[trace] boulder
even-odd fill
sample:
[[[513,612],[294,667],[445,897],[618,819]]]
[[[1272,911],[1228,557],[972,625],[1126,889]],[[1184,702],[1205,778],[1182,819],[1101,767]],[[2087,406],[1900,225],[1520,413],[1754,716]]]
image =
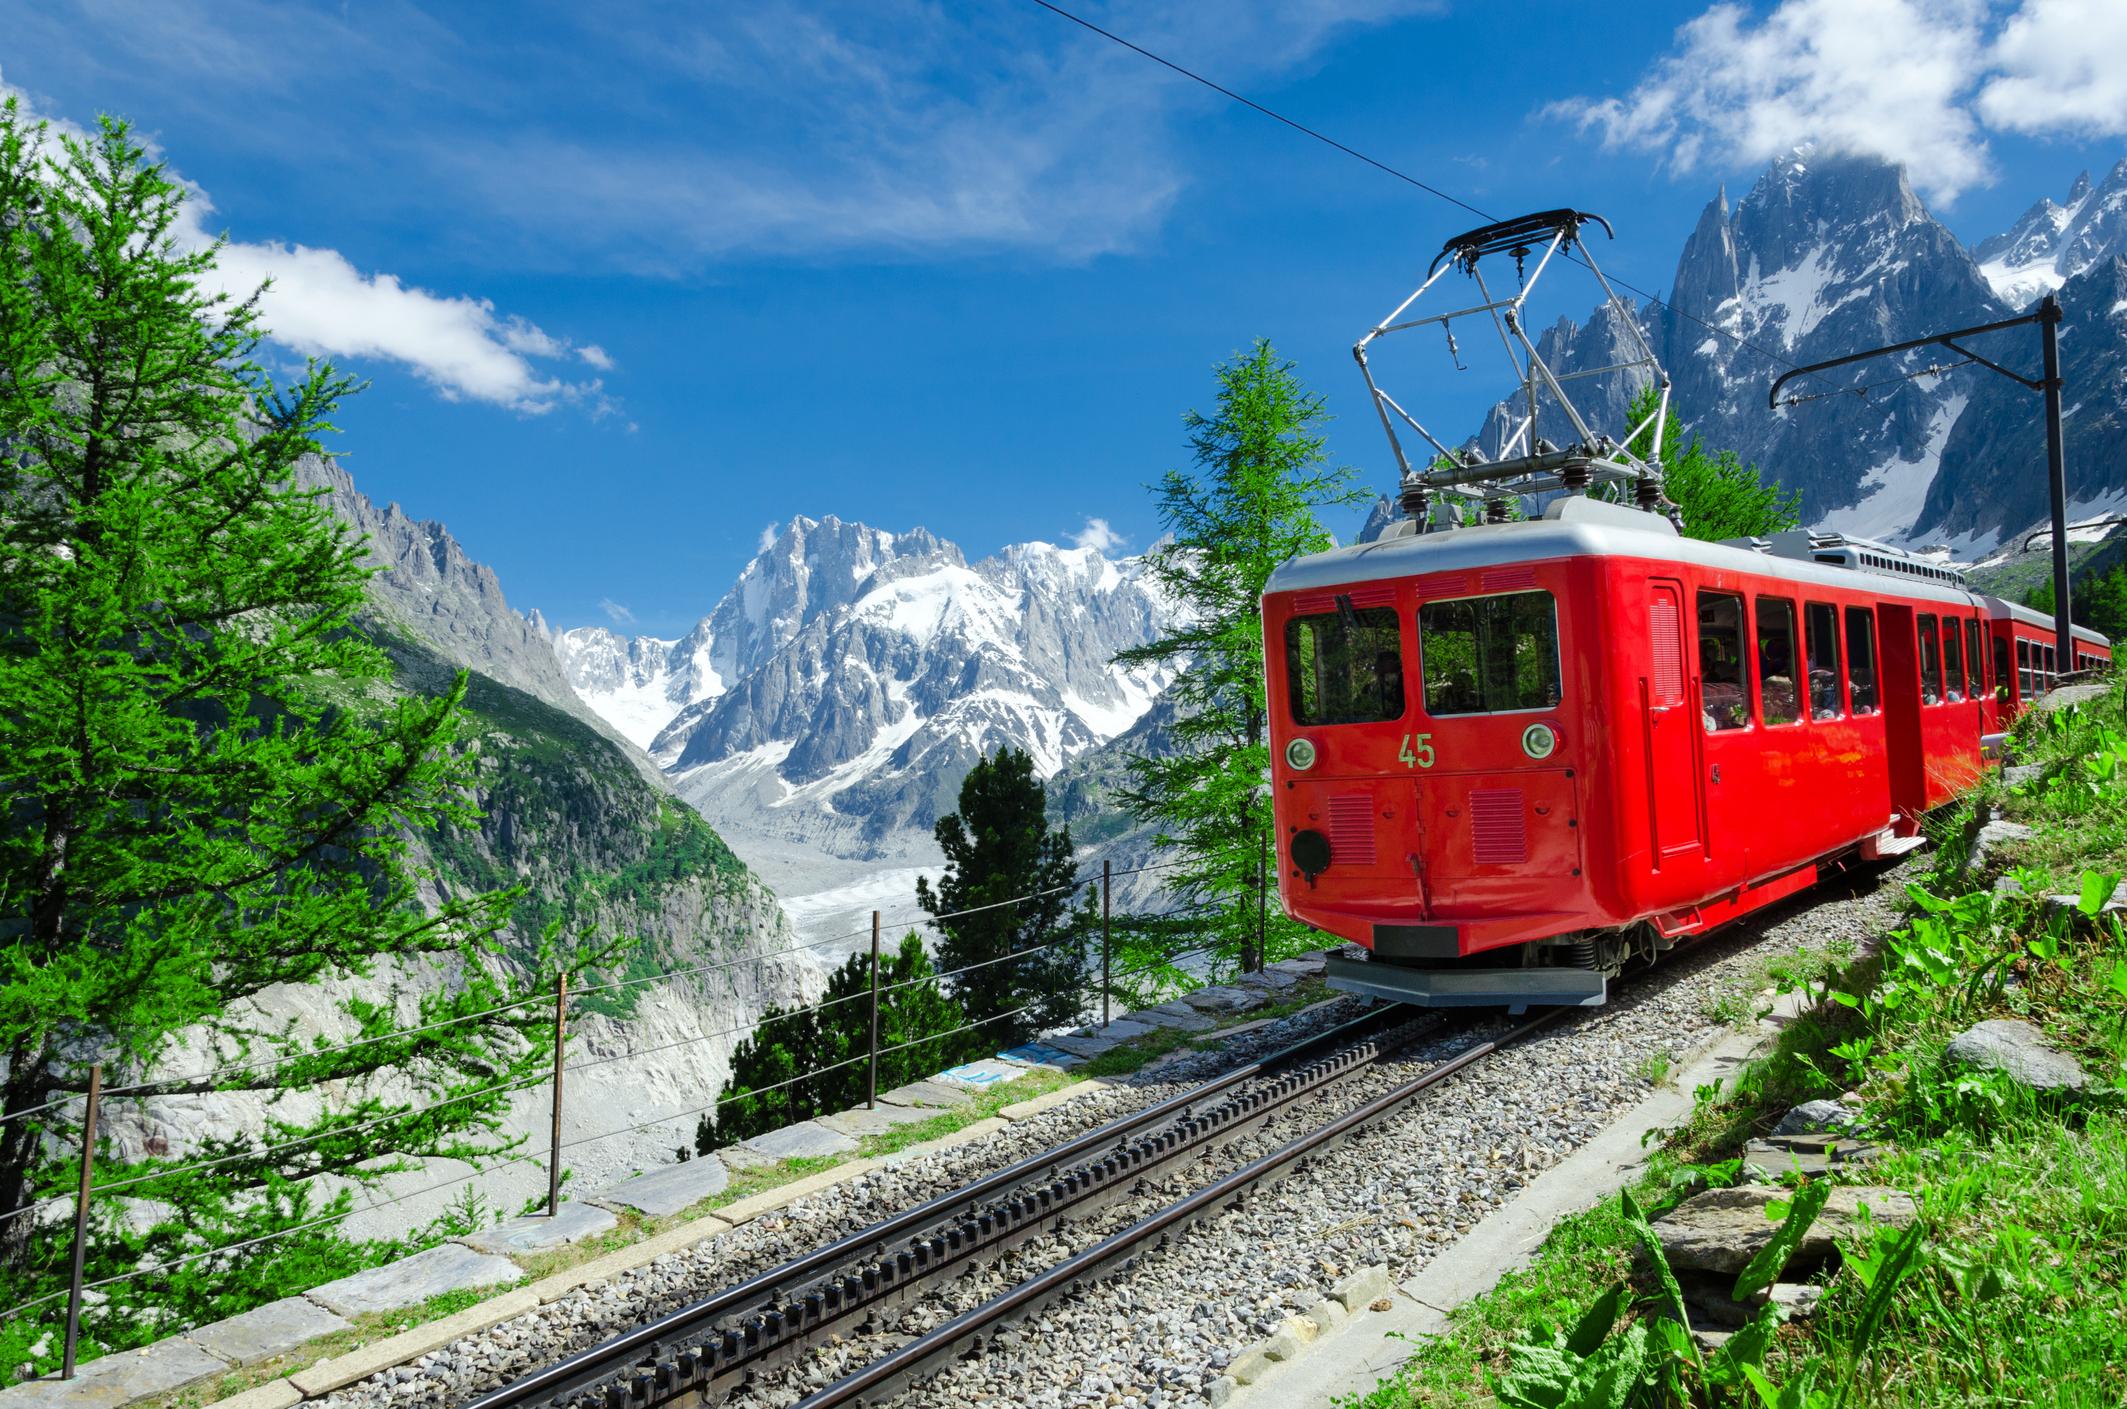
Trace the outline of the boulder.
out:
[[[2074,684],[2057,687],[2039,697],[2033,706],[2039,713],[2051,713],[2077,706],[2101,701],[2110,693],[2111,687],[2107,684]]]
[[[1790,1109],[1769,1133],[1774,1138],[1824,1132],[1846,1132],[1858,1127],[1861,1120],[1861,1111],[1833,1100],[1819,1099],[1806,1102]]]
[[[2005,785],[2013,788],[2025,786],[2036,782],[2043,777],[2044,769],[2042,765],[2035,764],[2009,765],[2003,769],[2002,778]]]
[[[1671,1267],[1734,1276],[1772,1239],[1779,1225],[1767,1212],[1774,1200],[1786,1201],[1792,1191],[1772,1186],[1750,1184],[1699,1193],[1652,1224]],[[1854,1240],[1863,1235],[1863,1208],[1875,1225],[1909,1226],[1917,1212],[1911,1196],[1899,1190],[1876,1186],[1843,1186],[1832,1189],[1827,1204],[1805,1235],[1790,1267],[1811,1267],[1823,1262],[1835,1251],[1835,1239]]]
[[[1980,828],[1973,841],[1970,852],[1970,863],[1972,868],[1984,871],[1997,869],[2003,862],[2001,854],[2003,848],[2028,840],[2036,834],[2028,825],[1996,819]]]
[[[2082,1089],[2088,1078],[2077,1059],[2047,1044],[2041,1031],[2031,1024],[2017,1019],[1988,1019],[1956,1035],[1944,1049],[1945,1062],[1970,1069],[2004,1072],[2020,1084],[2038,1091]]]
[[[2084,924],[2088,919],[2081,909],[2080,895],[2056,894],[2047,897],[2045,903],[2049,911],[2066,916],[2073,924]],[[2120,916],[2127,913],[2127,881],[2122,881],[2100,907],[2100,916]]]

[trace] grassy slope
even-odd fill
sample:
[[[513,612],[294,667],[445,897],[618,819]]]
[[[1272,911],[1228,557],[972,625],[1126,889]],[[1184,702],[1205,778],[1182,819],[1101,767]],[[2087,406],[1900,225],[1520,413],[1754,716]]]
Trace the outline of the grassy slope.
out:
[[[2038,829],[2011,857],[2025,894],[2107,892],[2127,863],[2127,707],[2117,686],[2105,701],[2057,719],[2027,718],[2018,734],[2023,758],[2043,766],[2042,779],[2011,792],[1997,782],[1946,822],[1941,862],[1886,951],[1825,978],[1822,1002],[1726,1092],[1703,1090],[1691,1122],[1671,1133],[1636,1196],[1654,1214],[1709,1184],[1735,1180],[1734,1152],[1799,1100],[1858,1090],[1872,1135],[1895,1150],[1866,1177],[1916,1194],[1923,1219],[1901,1274],[1887,1233],[1828,1274],[1824,1310],[1811,1322],[1775,1326],[1753,1384],[1733,1358],[1663,1355],[1661,1285],[1621,1204],[1610,1202],[1558,1225],[1533,1265],[1456,1314],[1446,1335],[1421,1347],[1398,1374],[1355,1402],[1372,1409],[1471,1403],[1522,1403],[1530,1382],[1506,1377],[1536,1364],[1540,1328],[1572,1325],[1604,1287],[1626,1284],[1632,1295],[1607,1344],[1618,1348],[1641,1327],[1655,1350],[1616,1397],[1567,1394],[1548,1403],[1783,1406],[2127,1403],[2127,1120],[2121,1101],[2127,1045],[2127,939],[2116,920],[2094,923],[1995,892],[1964,856],[1976,806],[1992,807]],[[1947,1067],[1941,1050],[1953,1034],[1987,1017],[2022,1017],[2081,1060],[2093,1079],[2084,1096],[2042,1101],[2004,1082]]]

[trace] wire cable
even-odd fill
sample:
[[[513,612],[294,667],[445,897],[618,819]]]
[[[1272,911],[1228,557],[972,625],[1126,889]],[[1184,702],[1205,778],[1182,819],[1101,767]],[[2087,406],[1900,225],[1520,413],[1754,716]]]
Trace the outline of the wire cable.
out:
[[[1495,224],[1497,217],[1452,194],[1228,88],[1199,73],[1116,34],[1048,0],[1030,0],[1034,4],[1291,129],[1412,186]],[[1612,274],[1610,281],[1710,332],[1792,371],[1794,363],[1724,328],[1715,325]]]

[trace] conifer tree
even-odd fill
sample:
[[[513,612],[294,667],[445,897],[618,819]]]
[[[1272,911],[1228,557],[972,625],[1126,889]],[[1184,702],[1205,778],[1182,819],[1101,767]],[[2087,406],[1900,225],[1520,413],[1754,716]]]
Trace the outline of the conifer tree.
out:
[[[1168,472],[1155,491],[1169,540],[1146,556],[1150,574],[1185,610],[1185,624],[1160,640],[1119,653],[1119,663],[1163,662],[1185,666],[1171,689],[1176,711],[1173,755],[1132,759],[1132,781],[1120,798],[1134,815],[1159,825],[1158,842],[1179,864],[1167,877],[1169,889],[1203,907],[1193,929],[1214,943],[1223,962],[1253,971],[1278,952],[1302,947],[1312,932],[1283,918],[1274,894],[1261,594],[1272,571],[1291,558],[1335,546],[1316,510],[1363,501],[1348,469],[1329,467],[1322,428],[1328,419],[1322,398],[1309,390],[1266,340],[1217,368],[1217,410],[1186,415],[1195,468]]]
[[[350,1208],[350,1195],[318,1196],[319,1175],[365,1185],[423,1155],[473,1160],[510,1146],[496,1132],[508,1088],[541,1072],[543,1014],[522,1009],[410,1035],[404,1030],[488,1012],[518,996],[489,952],[512,896],[474,896],[423,911],[407,838],[445,819],[469,823],[467,757],[453,746],[465,678],[440,698],[392,698],[387,656],[351,626],[367,577],[359,544],[292,475],[353,385],[326,365],[280,387],[255,362],[260,306],[206,292],[216,252],[177,243],[183,190],[115,120],[84,139],[60,138],[9,102],[0,111],[0,808],[0,1116],[0,1215],[72,1190],[81,1095],[93,1060],[131,1097],[249,1090],[267,1097],[265,1131],[127,1161],[107,1143],[95,1168],[99,1185],[146,1176],[123,1200],[103,1198],[88,1263],[91,1280],[156,1262],[168,1271],[111,1286],[84,1334],[88,1354],[231,1312],[349,1269],[361,1259],[328,1222],[238,1253],[183,1261],[236,1240],[292,1231]],[[246,1000],[271,986],[352,979],[337,1040],[376,1039],[333,1055],[260,1018]],[[0,1222],[0,1306],[63,1287],[68,1241],[23,1215]],[[59,1309],[49,1305],[4,1329],[9,1367]],[[423,965],[448,973],[416,1002],[394,990]],[[226,1160],[206,1171],[167,1172],[199,1160]]]
[[[968,1052],[977,1054],[1022,1042],[1046,1029],[1076,1021],[1084,999],[1084,967],[1079,945],[1066,941],[1087,922],[1084,912],[1074,913],[1075,870],[1069,828],[1048,826],[1045,791],[1026,752],[1008,747],[974,765],[958,790],[958,811],[939,818],[934,831],[947,865],[937,887],[919,877],[917,902],[935,918],[935,952],[941,973],[982,965],[950,979],[950,990],[973,1029],[966,1039]]]
[[[831,978],[820,1003],[786,1010],[772,1005],[734,1052],[724,1096],[698,1123],[694,1145],[699,1154],[785,1125],[852,1107],[865,1100],[870,1079],[869,1063],[871,970],[869,954],[852,955]],[[963,1024],[959,1005],[942,991],[920,937],[912,931],[881,961],[879,977],[879,1086],[882,1091],[927,1076],[951,1064],[958,1049],[951,1034]]]

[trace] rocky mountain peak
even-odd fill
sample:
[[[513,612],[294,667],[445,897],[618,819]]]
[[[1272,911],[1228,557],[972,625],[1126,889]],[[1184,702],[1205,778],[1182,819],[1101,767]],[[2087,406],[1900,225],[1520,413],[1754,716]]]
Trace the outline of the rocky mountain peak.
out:
[[[1972,249],[1984,276],[2003,302],[2025,309],[2046,293],[2059,290],[2067,279],[2091,269],[2111,256],[2127,252],[2127,160],[2120,161],[2094,188],[2087,171],[2077,176],[2064,203],[2041,198],[2008,229],[1979,243]]]

